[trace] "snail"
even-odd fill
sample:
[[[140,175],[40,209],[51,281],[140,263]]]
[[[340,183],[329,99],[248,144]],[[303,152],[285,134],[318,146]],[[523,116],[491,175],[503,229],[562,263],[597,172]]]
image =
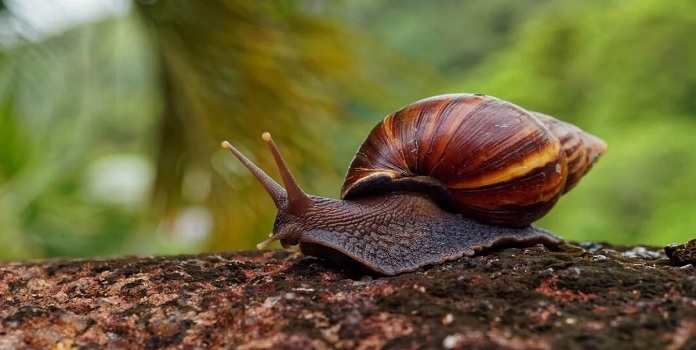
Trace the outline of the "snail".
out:
[[[394,112],[373,128],[351,162],[341,190],[341,200],[306,195],[293,177],[269,133],[263,134],[278,167],[285,189],[226,141],[221,145],[232,152],[258,180],[273,199],[278,210],[272,233],[267,240],[256,246],[260,249],[279,239],[283,247],[298,245],[303,254],[338,261],[353,261],[379,274],[394,275],[466,256],[500,245],[527,246],[537,244],[556,246],[565,242],[561,237],[531,224],[551,210],[562,194],[572,189],[606,149],[604,141],[570,124],[540,113],[530,112],[509,102],[481,94],[448,94],[423,99]]]

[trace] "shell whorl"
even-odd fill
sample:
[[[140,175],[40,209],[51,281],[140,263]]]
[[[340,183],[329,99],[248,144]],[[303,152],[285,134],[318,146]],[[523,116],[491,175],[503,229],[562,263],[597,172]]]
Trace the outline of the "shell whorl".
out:
[[[568,178],[563,192],[565,193],[572,189],[579,181],[582,176],[588,172],[599,157],[606,151],[607,147],[606,143],[602,140],[595,136],[585,132],[576,126],[541,113],[536,112],[532,112],[560,141],[566,157],[566,161],[568,165]]]
[[[342,199],[349,199],[393,191],[418,192],[433,198],[444,208],[460,212],[465,216],[490,224],[519,227],[528,225],[546,214],[564,192],[572,188],[606,147],[602,141],[573,126],[544,115],[536,115],[515,105],[493,97],[475,94],[455,94],[437,96],[415,102],[388,116],[372,130],[352,161],[342,188]]]

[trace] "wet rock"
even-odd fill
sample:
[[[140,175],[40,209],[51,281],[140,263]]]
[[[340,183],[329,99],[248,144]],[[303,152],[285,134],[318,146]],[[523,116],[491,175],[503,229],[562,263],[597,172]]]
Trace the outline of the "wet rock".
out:
[[[282,250],[158,257],[129,257],[110,259],[0,263],[0,349],[30,348],[81,349],[134,349],[240,348],[245,349],[288,348],[319,349],[352,348],[416,349],[421,348],[508,348],[525,349],[590,348],[675,349],[696,347],[696,269],[671,266],[667,256],[652,247],[618,247],[600,243],[585,244],[585,248],[549,250],[543,247],[498,250],[392,277],[368,275],[361,271],[346,270],[323,261]]]
[[[664,250],[666,254],[670,261],[671,265],[676,266],[684,266],[690,264],[696,266],[696,239],[690,241],[683,244],[672,244],[665,247]]]

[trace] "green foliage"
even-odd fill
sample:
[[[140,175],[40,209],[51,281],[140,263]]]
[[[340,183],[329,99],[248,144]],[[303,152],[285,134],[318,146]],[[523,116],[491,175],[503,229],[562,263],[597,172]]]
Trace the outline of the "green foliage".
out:
[[[84,179],[97,160],[108,154],[127,152],[146,160],[147,155],[143,150],[147,142],[144,134],[153,120],[147,74],[143,74],[145,58],[142,39],[132,18],[122,18],[76,28],[37,44],[24,42],[4,51],[0,84],[0,215],[0,239],[3,243],[0,258],[18,258],[32,256],[76,256],[113,254],[121,251],[134,231],[142,227],[142,204],[106,203],[91,197]],[[128,37],[129,41],[117,41],[119,34]],[[102,182],[96,186],[102,188],[106,185]]]
[[[510,34],[522,23],[548,4],[548,0],[529,0],[441,1],[437,2],[414,0],[350,0],[342,8],[345,17],[347,17],[375,40],[407,56],[427,63],[442,71],[450,73],[466,72],[480,63],[492,52],[510,44]]]
[[[560,3],[548,8],[545,13],[529,23],[517,37],[515,46],[491,58],[463,83],[455,85],[458,90],[485,92],[575,123],[606,140],[610,150],[575,190],[560,201],[558,206],[541,224],[572,239],[607,240],[617,242],[662,244],[691,238],[695,222],[696,188],[693,184],[693,175],[696,171],[696,139],[692,135],[696,127],[696,48],[692,43],[696,27],[696,5],[688,2],[665,2],[653,0],[631,1]]]

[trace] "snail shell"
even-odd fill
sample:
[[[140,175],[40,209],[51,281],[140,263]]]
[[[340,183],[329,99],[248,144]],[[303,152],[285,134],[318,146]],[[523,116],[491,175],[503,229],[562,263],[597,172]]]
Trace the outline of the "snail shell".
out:
[[[419,192],[433,199],[445,210],[460,212],[465,216],[488,224],[512,227],[525,227],[545,215],[555,204],[561,195],[572,188],[606,149],[606,143],[572,125],[542,114],[528,111],[511,103],[489,96],[477,94],[451,94],[432,97],[411,104],[388,116],[375,126],[357,152],[348,170],[341,192],[342,199],[352,199],[392,192]]]

